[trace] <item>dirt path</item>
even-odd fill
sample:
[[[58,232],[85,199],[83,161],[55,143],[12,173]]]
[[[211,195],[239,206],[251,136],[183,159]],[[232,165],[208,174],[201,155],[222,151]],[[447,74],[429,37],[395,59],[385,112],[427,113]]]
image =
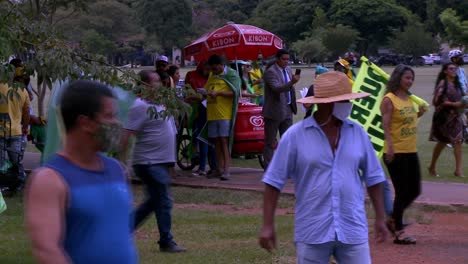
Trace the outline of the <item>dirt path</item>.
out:
[[[391,239],[385,243],[379,244],[375,243],[372,239],[374,235],[370,234],[371,240],[371,252],[373,263],[380,264],[417,264],[421,263],[428,264],[468,264],[468,213],[450,213],[428,212],[421,212],[414,221],[419,223],[414,223],[408,228],[408,232],[415,237],[418,241],[416,245],[397,245],[393,244]],[[261,208],[240,209],[230,205],[189,204],[175,204],[175,208],[194,210],[216,210],[234,214],[261,214]],[[293,214],[294,210],[291,208],[278,209],[277,214]]]
[[[413,224],[408,230],[418,241],[416,245],[394,245],[391,241],[381,244],[371,243],[371,252],[374,263],[407,263],[416,264],[420,263],[429,264],[435,264],[456,263],[464,264],[468,263],[468,213],[427,213],[432,219],[429,224]]]

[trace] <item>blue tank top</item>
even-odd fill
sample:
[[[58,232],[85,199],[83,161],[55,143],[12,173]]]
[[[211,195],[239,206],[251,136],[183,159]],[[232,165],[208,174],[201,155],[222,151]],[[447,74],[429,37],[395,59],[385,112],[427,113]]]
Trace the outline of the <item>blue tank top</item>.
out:
[[[120,165],[114,160],[101,155],[104,167],[103,171],[94,171],[81,168],[73,164],[62,156],[54,154],[45,166],[59,173],[68,186],[68,206],[66,210],[64,249],[74,264],[101,264],[105,263],[122,264],[132,264],[138,261],[131,228],[131,221],[132,198]]]

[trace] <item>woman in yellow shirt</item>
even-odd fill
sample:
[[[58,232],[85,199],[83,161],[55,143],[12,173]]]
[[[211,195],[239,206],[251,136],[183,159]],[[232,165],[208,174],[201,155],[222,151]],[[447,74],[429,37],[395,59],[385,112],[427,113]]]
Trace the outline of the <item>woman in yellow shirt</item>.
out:
[[[417,119],[424,114],[426,109],[422,108],[418,111],[408,94],[410,88],[414,80],[414,72],[409,66],[403,65],[398,65],[393,72],[387,85],[387,91],[381,105],[382,118],[385,137],[384,152],[384,162],[390,175],[395,191],[395,197],[392,217],[387,223],[390,230],[394,233],[395,237],[394,243],[399,244],[416,244],[416,239],[404,233],[403,216],[404,210],[418,197],[421,191],[421,178],[419,160],[416,147],[417,139]]]

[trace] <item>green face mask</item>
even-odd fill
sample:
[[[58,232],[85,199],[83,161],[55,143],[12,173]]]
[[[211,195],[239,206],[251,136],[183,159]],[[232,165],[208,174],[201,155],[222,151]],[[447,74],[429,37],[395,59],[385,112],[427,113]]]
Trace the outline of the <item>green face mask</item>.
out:
[[[98,141],[100,142],[101,146],[101,151],[106,152],[116,151],[120,145],[123,127],[121,123],[117,122],[118,123],[100,123],[98,129],[95,136]]]

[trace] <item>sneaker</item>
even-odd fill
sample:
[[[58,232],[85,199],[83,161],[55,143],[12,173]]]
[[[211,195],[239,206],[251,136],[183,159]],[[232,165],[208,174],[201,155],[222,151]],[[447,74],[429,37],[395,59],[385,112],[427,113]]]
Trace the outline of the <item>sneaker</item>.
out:
[[[452,148],[453,148],[453,145],[451,144],[446,144],[447,147]]]
[[[203,177],[207,176],[207,173],[206,172],[201,170],[198,170],[194,172],[191,174],[195,177]]]
[[[179,246],[173,241],[170,242],[166,244],[160,244],[160,251],[162,252],[169,253],[173,253],[186,252],[187,250],[188,249]]]
[[[225,181],[229,180],[230,176],[230,173],[227,172],[226,174],[226,172],[222,174],[220,178],[221,181]]]

